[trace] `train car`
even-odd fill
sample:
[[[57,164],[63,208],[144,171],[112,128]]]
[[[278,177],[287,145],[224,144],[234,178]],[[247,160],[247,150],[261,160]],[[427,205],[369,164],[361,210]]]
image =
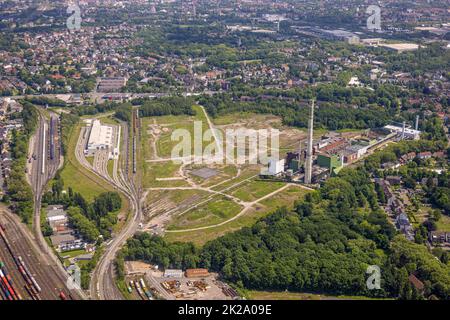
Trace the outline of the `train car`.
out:
[[[6,232],[6,228],[1,224],[0,225],[0,229],[4,232]]]
[[[3,284],[4,288],[6,288],[7,295],[8,295],[12,298],[8,300],[16,300],[15,293],[15,292],[9,283],[7,279],[2,270],[0,270],[0,280]]]
[[[40,296],[36,293],[35,292],[32,287],[28,284],[26,284],[25,288],[26,290],[33,300],[40,300]]]
[[[55,123],[56,121],[54,117],[53,116],[50,120],[49,137],[49,152],[50,158],[52,161],[55,157],[55,145],[54,141],[55,131]]]
[[[6,300],[8,300],[12,301],[13,299],[10,293],[7,288],[4,284],[1,278],[0,281],[0,292],[1,290]]]
[[[0,262],[0,271],[2,271],[5,277],[10,289],[11,289],[11,293],[16,300],[22,300],[21,296],[20,295],[15,288],[11,277],[8,273],[6,269],[6,267],[3,262]]]
[[[61,291],[59,295],[60,299],[65,301],[66,299],[67,301],[67,298],[63,291]]]
[[[35,279],[31,273],[26,266],[21,256],[19,256],[18,259],[26,274],[31,282],[33,287],[38,291],[36,292],[40,292],[42,291],[40,287]]]
[[[141,286],[145,291],[146,287],[146,286],[144,281],[141,277],[140,282]]]
[[[149,300],[152,300],[153,296],[150,291],[146,290],[145,293],[145,294]]]

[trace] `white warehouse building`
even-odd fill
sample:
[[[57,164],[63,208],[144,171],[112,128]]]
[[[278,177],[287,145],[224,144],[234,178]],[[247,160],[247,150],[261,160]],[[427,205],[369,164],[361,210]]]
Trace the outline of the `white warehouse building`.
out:
[[[92,123],[88,143],[85,152],[87,156],[91,156],[95,154],[96,151],[101,150],[111,150],[114,144],[113,137],[113,127],[104,125],[103,126],[99,120],[94,120]]]

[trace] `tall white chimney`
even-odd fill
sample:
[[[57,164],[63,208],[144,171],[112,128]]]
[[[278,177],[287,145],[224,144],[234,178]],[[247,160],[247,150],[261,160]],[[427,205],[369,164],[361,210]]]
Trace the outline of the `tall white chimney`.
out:
[[[309,122],[308,131],[308,140],[307,151],[305,167],[305,183],[307,184],[311,184],[312,182],[312,165],[313,159],[312,161],[313,153],[313,142],[314,120],[314,98],[311,102],[311,106]]]

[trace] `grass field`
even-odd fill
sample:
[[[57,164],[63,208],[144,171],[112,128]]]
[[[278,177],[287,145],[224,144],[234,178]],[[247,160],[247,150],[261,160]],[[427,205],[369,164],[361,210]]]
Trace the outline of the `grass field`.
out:
[[[176,208],[180,209],[185,208],[186,210],[190,207],[196,203],[200,202],[205,199],[210,194],[206,192],[201,190],[153,190],[147,194],[146,201],[146,205],[144,211],[147,215],[151,212],[151,216],[163,214],[167,212]]]
[[[241,184],[235,188],[229,190],[227,193],[232,195],[242,200],[247,202],[251,202],[261,198],[279,189],[286,184],[282,182],[275,182],[256,180],[250,180]]]
[[[230,179],[232,179],[237,176],[238,171],[237,167],[233,165],[212,165],[208,166],[202,165],[192,165],[185,168],[188,172],[192,180],[199,185],[203,187],[210,187]],[[191,173],[192,171],[203,168],[207,167],[215,170],[219,173],[215,176],[211,177],[207,179],[204,179]]]
[[[238,230],[244,227],[252,226],[255,222],[271,213],[279,207],[285,206],[292,209],[295,200],[301,200],[308,191],[296,186],[292,186],[255,206],[255,208],[248,211],[246,213],[235,220],[221,226],[209,228],[203,230],[178,233],[168,233],[164,236],[167,241],[174,242],[192,242],[200,246],[209,241],[224,235],[224,234]]]
[[[107,170],[110,177],[113,177],[114,165],[114,160],[109,160],[107,164]]]
[[[212,188],[213,190],[218,191],[222,191],[229,188],[234,185],[243,181],[250,178],[255,177],[260,173],[260,167],[258,166],[252,166],[249,165],[241,167],[241,172],[240,176],[225,182]]]
[[[222,196],[216,196],[208,202],[173,219],[172,223],[168,227],[169,230],[179,230],[203,227],[223,222],[237,215],[242,209],[240,205]]]
[[[188,116],[184,115],[176,116],[171,115],[156,117],[150,117],[142,118],[142,129],[144,157],[145,160],[150,159],[151,152],[150,149],[150,139],[152,139],[151,135],[147,132],[150,126],[158,125],[159,131],[156,143],[156,147],[157,155],[162,158],[171,158],[173,148],[181,141],[172,141],[172,133],[176,130],[185,130],[191,134],[191,149],[194,150],[194,121],[202,121],[202,135],[208,128],[208,124],[203,112],[199,106],[193,106],[193,108],[196,112],[196,116]],[[209,142],[203,142],[202,145],[207,146]]]
[[[90,203],[95,197],[104,192],[113,191],[113,188],[93,174],[81,166],[76,159],[75,154],[75,149],[81,128],[81,124],[77,124],[74,128],[70,136],[69,144],[67,154],[66,154],[64,167],[61,172],[61,176],[64,182],[64,184],[66,191],[70,186],[75,192],[79,193]]]
[[[180,165],[169,161],[170,162],[144,163],[143,182],[143,188],[160,187],[173,187],[188,186],[188,184],[183,180],[158,181],[158,179],[170,178],[178,176],[178,172],[180,168]]]

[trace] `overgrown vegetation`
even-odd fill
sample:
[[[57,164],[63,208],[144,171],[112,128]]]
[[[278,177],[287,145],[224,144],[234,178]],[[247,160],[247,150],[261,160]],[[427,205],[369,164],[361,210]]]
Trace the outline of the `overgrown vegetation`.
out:
[[[307,127],[308,121],[309,108],[306,100],[316,96],[320,104],[315,113],[315,127],[333,130],[344,129],[353,129],[374,128],[386,125],[391,119],[396,119],[400,106],[401,98],[405,97],[405,93],[392,86],[387,85],[379,86],[375,91],[359,88],[349,88],[335,84],[321,84],[316,87],[300,90],[281,91],[277,90],[264,90],[250,89],[236,90],[232,93],[219,94],[212,96],[201,96],[200,102],[212,116],[220,116],[235,112],[251,112],[277,115],[282,117],[284,125],[303,127]],[[299,101],[303,101],[303,106],[299,106]]]
[[[31,103],[25,102],[23,104],[23,109],[20,116],[23,120],[23,130],[18,130],[16,129],[12,131],[12,137],[10,147],[12,158],[11,172],[6,182],[7,186],[7,194],[4,198],[5,202],[13,201],[12,208],[21,218],[24,223],[31,223],[33,215],[33,194],[30,186],[26,180],[25,176],[29,142],[31,136],[34,132],[36,128],[38,119],[38,111]]]
[[[89,242],[96,242],[101,234],[104,240],[110,238],[113,230],[113,226],[117,223],[117,216],[118,212],[122,206],[122,201],[118,192],[109,192],[103,193],[96,197],[92,203],[88,203],[81,194],[75,192],[69,187],[67,193],[63,193],[64,182],[58,173],[52,185],[52,190],[44,194],[42,202],[46,204],[63,204],[67,209],[70,223],[75,229],[79,231],[83,238]]]

